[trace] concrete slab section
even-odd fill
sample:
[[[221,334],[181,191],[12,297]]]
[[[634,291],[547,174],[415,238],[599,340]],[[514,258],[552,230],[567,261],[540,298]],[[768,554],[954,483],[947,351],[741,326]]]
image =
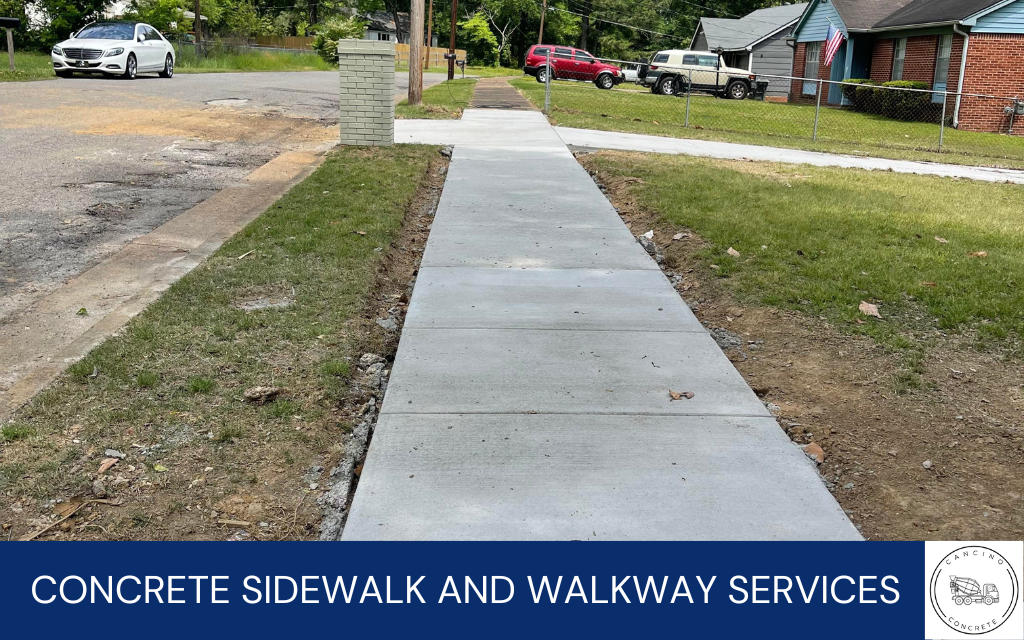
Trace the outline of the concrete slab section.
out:
[[[689,155],[722,159],[748,160],[858,169],[969,179],[990,182],[1010,182],[1024,185],[1024,171],[1004,169],[844,155],[753,145],[700,140],[693,140],[636,134],[555,127],[556,132],[567,145],[587,148]]]
[[[405,327],[382,410],[386,413],[578,413],[769,416],[768,412],[709,335],[700,333],[615,331],[552,331],[467,329],[421,329]],[[672,401],[668,391],[693,392],[695,398]]]
[[[465,266],[507,268],[579,268],[646,269],[659,270],[658,266],[639,245],[624,225],[619,229],[543,228],[539,227],[519,228],[508,226],[502,227],[500,234],[491,226],[445,226],[434,223],[421,264],[426,266]]]
[[[499,328],[705,332],[703,327],[659,270],[514,269],[444,268],[425,267],[419,273],[414,295],[405,320],[406,328]]]
[[[857,540],[861,537],[819,479],[811,464],[770,418],[701,417],[502,415],[384,415],[378,423],[343,540]]]

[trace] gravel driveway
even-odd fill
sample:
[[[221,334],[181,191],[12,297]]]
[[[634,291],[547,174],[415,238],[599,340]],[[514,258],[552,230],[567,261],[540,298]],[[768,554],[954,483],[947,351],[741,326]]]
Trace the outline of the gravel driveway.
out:
[[[179,74],[171,80],[145,76],[131,82],[102,78],[80,78],[5,84],[0,92],[0,121],[5,159],[3,179],[0,183],[0,323],[131,241],[224,188],[236,184],[248,173],[286,150],[321,150],[331,147],[338,138],[337,74],[330,72]],[[407,74],[396,74],[396,94],[407,91]],[[425,87],[444,80],[441,74],[425,74]]]

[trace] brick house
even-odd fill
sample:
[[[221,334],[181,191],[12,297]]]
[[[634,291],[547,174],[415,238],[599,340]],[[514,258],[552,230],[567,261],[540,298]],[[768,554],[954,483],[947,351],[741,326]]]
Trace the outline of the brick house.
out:
[[[935,91],[1024,98],[1024,0],[812,0],[794,29],[792,44],[794,51],[793,77],[838,81],[849,78],[869,78],[878,82],[905,80],[925,82]],[[966,130],[1006,133],[1010,125],[1010,115],[1003,110],[1011,104],[1008,100],[953,95],[948,97],[946,107],[947,119],[956,127]],[[830,24],[842,31],[847,38],[829,67],[823,63],[824,42]],[[793,80],[791,102],[816,102],[818,83]],[[846,103],[839,86],[827,86],[827,95],[822,95],[822,102],[837,106]],[[941,106],[944,94],[935,93],[931,101]],[[1019,118],[1014,134],[1024,134],[1024,124]]]

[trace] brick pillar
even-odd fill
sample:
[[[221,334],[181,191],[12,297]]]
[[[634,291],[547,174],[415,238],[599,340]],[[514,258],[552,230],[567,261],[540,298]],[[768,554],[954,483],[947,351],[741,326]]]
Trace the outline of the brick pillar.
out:
[[[375,146],[389,146],[394,144],[395,47],[392,42],[349,39],[342,39],[338,44],[340,80],[340,143],[348,145]]]

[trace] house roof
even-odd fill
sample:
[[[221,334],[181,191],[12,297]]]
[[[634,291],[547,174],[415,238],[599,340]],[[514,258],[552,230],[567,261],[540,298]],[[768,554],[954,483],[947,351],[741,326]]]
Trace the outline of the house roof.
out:
[[[361,16],[367,23],[367,29],[373,31],[395,33],[396,31],[394,19],[391,12],[382,10],[365,13]],[[409,33],[410,19],[408,13],[399,12],[400,25],[403,33]]]
[[[876,23],[875,27],[879,28],[955,22],[962,20],[994,5],[1000,4],[1002,0],[915,0]]]
[[[700,24],[708,43],[708,47],[713,50],[719,48],[730,50],[744,49],[758,42],[798,20],[802,14],[808,3],[784,5],[757,10],[739,19],[702,18]]]
[[[859,31],[869,30],[885,18],[902,9],[913,1],[928,4],[948,1],[954,3],[964,0],[830,0],[840,15],[848,30]]]

